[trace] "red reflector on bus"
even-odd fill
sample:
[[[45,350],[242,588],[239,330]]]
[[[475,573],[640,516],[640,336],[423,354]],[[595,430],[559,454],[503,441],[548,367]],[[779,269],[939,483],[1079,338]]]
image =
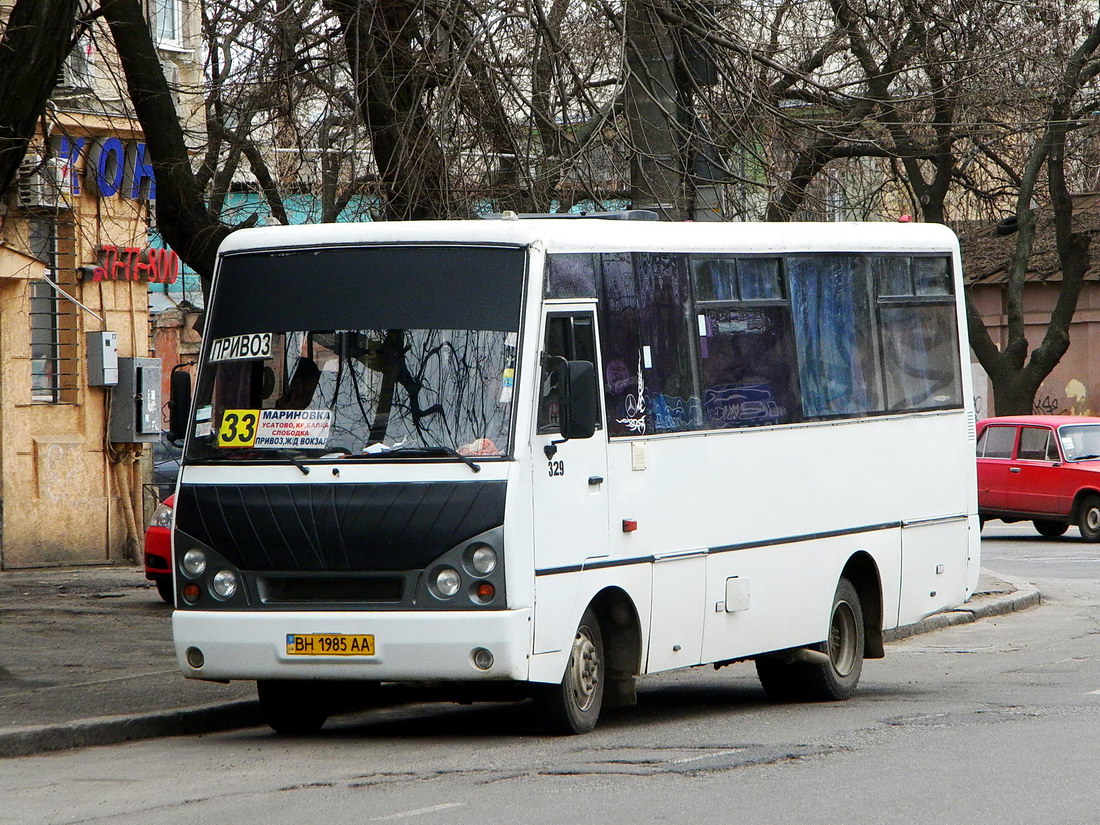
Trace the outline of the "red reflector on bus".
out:
[[[495,588],[493,584],[488,582],[484,582],[479,584],[476,590],[476,594],[479,600],[483,602],[489,602],[495,597]]]
[[[182,593],[184,600],[190,603],[194,603],[198,601],[201,593],[199,586],[195,583],[188,583],[183,589]]]
[[[624,519],[622,522],[622,530],[624,533],[633,532],[637,530],[638,524],[636,520],[632,519]]]

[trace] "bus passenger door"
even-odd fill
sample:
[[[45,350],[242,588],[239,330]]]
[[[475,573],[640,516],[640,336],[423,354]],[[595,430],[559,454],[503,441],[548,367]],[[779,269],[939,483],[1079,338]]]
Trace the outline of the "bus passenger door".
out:
[[[576,605],[579,584],[578,573],[584,563],[608,556],[607,443],[602,414],[592,438],[562,441],[558,425],[560,393],[556,383],[555,366],[562,358],[572,361],[591,361],[600,376],[597,357],[595,316],[592,306],[574,309],[558,305],[544,317],[536,428],[532,440],[534,549],[536,577],[535,653],[560,649],[563,639],[571,640],[582,605]]]

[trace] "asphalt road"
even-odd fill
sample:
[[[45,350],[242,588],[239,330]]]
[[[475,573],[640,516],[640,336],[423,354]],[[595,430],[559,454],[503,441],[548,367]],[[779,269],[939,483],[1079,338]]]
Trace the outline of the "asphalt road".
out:
[[[890,644],[885,661],[868,662],[858,696],[845,703],[778,705],[767,702],[749,665],[674,673],[640,680],[638,707],[612,713],[593,734],[579,738],[542,737],[524,705],[429,705],[394,708],[335,719],[316,737],[287,741],[259,728],[195,737],[163,739],[0,762],[0,821],[24,825],[72,823],[188,823],[322,823],[332,825],[369,822],[526,823],[596,822],[801,823],[1096,823],[1100,796],[1095,770],[1100,725],[1100,554],[1073,537],[1052,542],[1021,528],[989,524],[985,566],[1041,583],[1043,606]]]
[[[1071,527],[1063,537],[1045,538],[1037,533],[1030,522],[1018,522],[1010,524],[993,520],[986,524],[982,534],[982,566],[1000,573],[1023,578],[1034,583],[1047,580],[1100,580],[1100,544],[1090,543],[1082,539],[1077,527]]]

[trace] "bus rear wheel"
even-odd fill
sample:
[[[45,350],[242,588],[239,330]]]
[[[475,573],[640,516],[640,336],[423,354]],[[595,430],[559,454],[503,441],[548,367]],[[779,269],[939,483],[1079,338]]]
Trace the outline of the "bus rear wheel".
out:
[[[834,596],[827,638],[822,643],[772,656],[759,657],[756,661],[757,673],[763,687],[771,698],[781,701],[825,701],[846,700],[852,695],[857,685],[862,671],[865,635],[861,603],[857,592],[849,579],[841,578]]]
[[[598,618],[590,608],[583,615],[575,635],[565,673],[560,684],[533,684],[533,696],[536,708],[548,732],[567,735],[585,733],[595,728],[602,706],[605,682],[605,666],[603,639]]]
[[[328,708],[323,695],[315,683],[286,680],[258,680],[257,691],[262,714],[267,724],[278,734],[289,736],[307,735],[318,732],[328,719]]]

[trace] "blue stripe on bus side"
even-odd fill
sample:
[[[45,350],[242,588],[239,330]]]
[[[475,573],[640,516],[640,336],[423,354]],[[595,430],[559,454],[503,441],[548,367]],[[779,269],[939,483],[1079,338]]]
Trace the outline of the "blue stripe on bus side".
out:
[[[901,520],[879,524],[786,537],[713,547],[706,551],[708,555],[750,549],[796,543],[900,528],[904,525]],[[536,576],[545,576],[622,566],[653,563],[657,558],[653,555],[636,558],[599,561],[584,564],[542,569],[534,571]],[[965,519],[966,515],[959,515],[957,519]]]

